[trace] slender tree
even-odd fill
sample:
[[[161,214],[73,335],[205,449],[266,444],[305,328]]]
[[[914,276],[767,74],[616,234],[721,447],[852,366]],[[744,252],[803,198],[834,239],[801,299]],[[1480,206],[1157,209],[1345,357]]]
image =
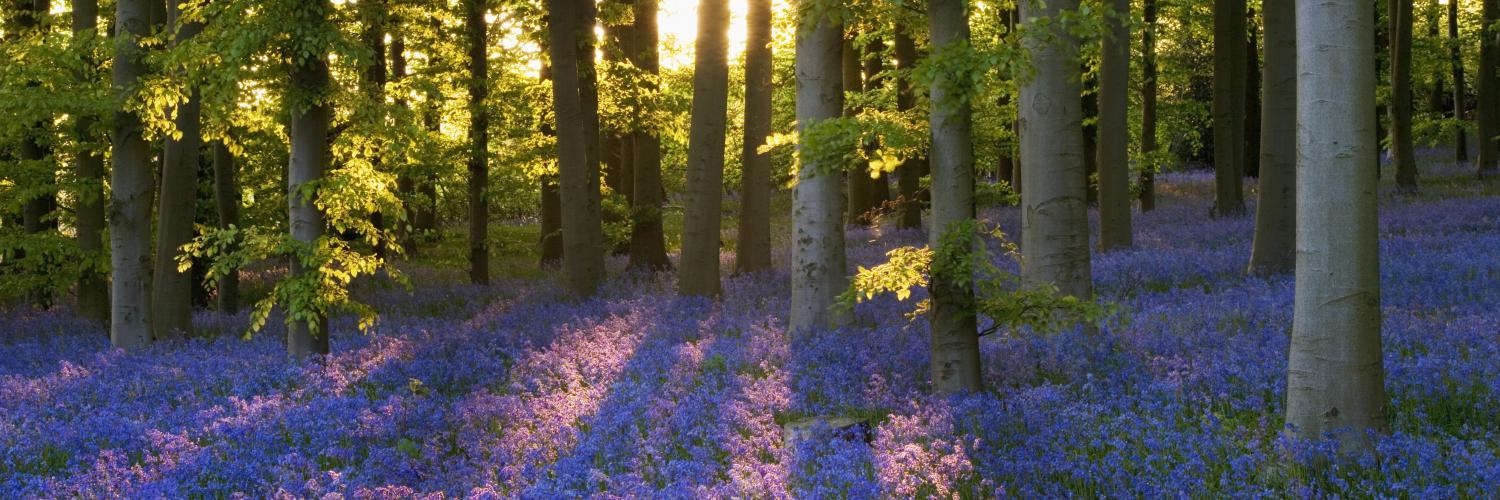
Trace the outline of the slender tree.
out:
[[[1156,135],[1158,88],[1156,52],[1157,0],[1144,0],[1143,13],[1144,22],[1142,43],[1143,47],[1142,67],[1143,81],[1141,88],[1142,97],[1141,140],[1140,150],[1144,161],[1140,175],[1140,207],[1142,212],[1154,210],[1156,202],[1154,177],[1157,166],[1154,157],[1158,147]]]
[[[89,145],[79,152],[74,161],[74,170],[81,186],[75,203],[76,240],[80,250],[90,259],[102,258],[104,253],[103,231],[106,222],[103,186],[104,158],[101,151]],[[85,267],[77,284],[78,306],[80,315],[103,324],[109,318],[109,301],[107,277],[99,268],[91,265]],[[98,0],[73,0],[72,5],[72,28],[76,39],[90,39],[97,36],[99,9]],[[79,144],[91,145],[96,139],[91,131],[99,120],[93,114],[85,112],[79,114],[75,129]],[[92,67],[97,63],[88,57],[84,62],[86,66]],[[93,76],[81,72],[77,77],[80,81]]]
[[[1261,112],[1261,73],[1259,51],[1259,29],[1255,22],[1255,10],[1253,6],[1246,9],[1246,22],[1245,95],[1244,104],[1245,114],[1243,135],[1245,142],[1241,148],[1243,176],[1249,178],[1259,178],[1261,165],[1259,163],[1260,138],[1262,121]]]
[[[896,171],[897,178],[898,211],[897,226],[904,229],[916,229],[921,227],[922,206],[919,194],[922,171],[921,164],[926,162],[926,158],[907,158]],[[894,47],[897,67],[901,70],[898,81],[897,108],[901,111],[908,111],[915,107],[912,70],[916,67],[918,57],[915,42],[910,35],[910,28],[898,25],[895,29]]]
[[[554,173],[545,173],[540,176],[540,202],[541,206],[540,229],[540,266],[545,269],[560,266],[563,253],[561,202],[558,184],[558,176]],[[549,116],[539,121],[539,127],[542,134],[551,137],[557,136],[553,118]],[[551,83],[552,73],[550,60],[544,60],[539,71],[540,80]]]
[[[874,222],[873,217],[876,206],[874,199],[874,183],[868,172],[868,164],[862,162],[847,174],[848,225],[869,225]],[[864,91],[859,51],[851,36],[843,39],[840,62],[843,89],[846,94],[857,94]],[[860,112],[846,99],[843,112],[846,117],[854,117]]]
[[[181,338],[192,333],[191,313],[192,307],[191,295],[195,283],[190,273],[179,271],[177,260],[181,246],[190,242],[194,234],[194,219],[202,139],[201,134],[199,90],[195,86],[189,89],[189,98],[176,107],[175,127],[180,136],[168,136],[164,147],[159,200],[154,277],[151,289],[152,331],[157,339]],[[173,32],[173,45],[184,43],[201,31],[201,24],[180,22],[182,12],[178,2],[171,1],[167,10],[168,23]]]
[[[883,55],[885,48],[884,41],[876,34],[872,33],[868,38],[862,51],[863,81],[862,89],[868,92],[873,92],[882,88],[884,84],[883,77],[884,66]],[[891,200],[889,177],[883,172],[879,172],[879,177],[871,177],[871,197],[874,208],[878,210],[883,210],[886,203]],[[875,149],[875,144],[870,143],[865,146],[871,150]]]
[[[390,67],[387,63],[388,47],[387,38],[389,19],[389,6],[386,0],[365,0],[357,4],[360,20],[360,43],[371,52],[371,57],[360,78],[359,87],[369,105],[359,113],[369,114],[368,120],[377,123],[386,123],[386,95],[385,88],[390,79]],[[378,232],[386,231],[386,215],[378,208],[370,213],[369,218],[372,228]],[[388,259],[389,253],[385,239],[375,242],[373,253],[378,259]],[[369,158],[372,171],[380,172],[386,167],[381,153],[377,152]]]
[[[1052,35],[1023,41],[1034,68],[1034,75],[1020,87],[1020,136],[1023,191],[1022,216],[1023,281],[1031,285],[1055,286],[1060,294],[1086,299],[1092,296],[1086,192],[1081,101],[1075,97],[1081,94],[1077,39],[1058,23],[1048,21],[1078,9],[1079,0],[1047,0],[1039,2],[1021,2],[1020,7],[1023,22],[1045,27]]]
[[[838,166],[815,161],[808,144],[800,143],[798,147],[799,162],[798,181],[794,189],[793,220],[792,288],[789,328],[792,332],[831,327],[846,320],[832,309],[836,298],[847,286],[842,192]],[[796,111],[798,127],[802,137],[808,137],[807,131],[839,116],[843,107],[841,64],[842,24],[811,9],[801,15],[797,28],[795,68],[797,90]]]
[[[673,267],[666,254],[662,215],[663,197],[661,165],[661,143],[653,122],[648,121],[646,126],[632,132],[634,160],[633,179],[632,227],[630,247],[630,267],[663,270]],[[654,77],[659,73],[659,36],[657,22],[658,0],[635,0],[634,7],[635,39],[632,63],[643,72]],[[650,90],[654,91],[657,84],[654,79],[648,79]],[[648,114],[648,110],[639,110],[641,115]]]
[[[1297,80],[1296,74],[1297,40],[1294,0],[1264,0],[1262,7],[1264,31],[1265,68],[1263,75],[1262,115],[1264,119],[1261,130],[1260,155],[1261,172],[1255,231],[1249,268],[1251,274],[1265,275],[1291,271],[1295,264],[1296,209],[1296,144]]]
[[[489,115],[487,104],[489,82],[488,73],[488,39],[486,15],[488,7],[488,0],[465,0],[465,20],[469,76],[468,86],[470,126],[468,131],[469,147],[468,167],[469,213],[469,232],[468,251],[470,280],[476,284],[489,284],[488,215],[488,173]]]
[[[1478,153],[1478,174],[1482,177],[1490,174],[1500,167],[1500,77],[1497,73],[1500,62],[1500,41],[1494,36],[1497,21],[1500,21],[1500,0],[1482,0],[1482,24],[1477,83],[1477,105],[1476,110]]]
[[[1394,167],[1397,184],[1406,192],[1417,189],[1417,170],[1412,132],[1413,99],[1412,74],[1413,0],[1387,0],[1393,28],[1391,35],[1390,54],[1391,101],[1390,106],[1391,132],[1391,144],[1394,155]]]
[[[592,43],[580,43],[580,38],[589,38],[593,27],[592,0],[549,0],[550,42],[556,127],[562,221],[566,221],[562,228],[564,251],[562,259],[564,275],[569,289],[579,296],[592,296],[604,276],[602,225],[600,212],[598,167],[588,159],[585,105],[581,90],[579,64],[581,47],[592,47]]]
[[[770,201],[772,187],[770,155],[759,152],[759,148],[766,143],[772,128],[772,13],[771,0],[749,0],[745,57],[745,101],[743,132],[741,206],[735,264],[736,273],[747,273],[769,268],[771,264]]]
[[[1366,431],[1387,431],[1382,359],[1376,175],[1375,171],[1375,86],[1373,30],[1373,3],[1359,0],[1327,0],[1316,2],[1297,2],[1298,156],[1297,247],[1295,307],[1288,373],[1286,420],[1296,437],[1315,439],[1331,432],[1338,437],[1345,451],[1367,450],[1372,446]]]
[[[1106,250],[1132,246],[1130,167],[1128,153],[1129,131],[1128,127],[1130,34],[1128,24],[1130,0],[1112,0],[1112,10],[1107,19],[1109,31],[1103,38],[1101,67],[1099,72],[1100,96],[1097,161],[1099,169],[1100,250]]]
[[[1246,0],[1214,0],[1213,26],[1214,55],[1213,101],[1212,108],[1214,137],[1215,193],[1214,216],[1236,216],[1244,213],[1243,186],[1244,108],[1246,55],[1244,39],[1247,27],[1245,22]]]
[[[699,3],[698,32],[695,50],[694,84],[687,170],[687,204],[684,219],[683,244],[679,275],[679,292],[685,295],[717,295],[721,292],[720,263],[723,175],[728,86],[728,6],[725,0],[705,0]]]
[[[951,258],[934,259],[930,289],[932,297],[930,344],[931,348],[930,379],[934,392],[946,394],[977,391],[982,388],[979,348],[972,274],[967,264],[959,264],[971,250],[967,248],[943,248],[944,241],[955,237],[955,231],[974,230],[963,226],[974,219],[974,166],[970,98],[964,90],[966,82],[954,81],[958,71],[941,71],[930,85],[931,160],[933,189],[942,195],[933,197],[932,230],[929,234],[929,247],[940,253],[955,252]],[[965,0],[931,0],[928,5],[932,50],[938,60],[970,62],[969,29]]]
[[[289,133],[291,148],[287,178],[290,236],[300,248],[292,258],[290,271],[293,278],[318,271],[311,255],[312,248],[325,232],[324,215],[316,203],[315,183],[321,179],[328,163],[329,151],[328,138],[331,110],[326,98],[331,83],[326,45],[316,34],[330,29],[328,16],[333,7],[326,0],[314,0],[293,8],[293,22],[299,36],[294,37],[292,45],[293,63],[290,94],[298,98],[292,103]],[[295,358],[329,354],[329,334],[327,317],[314,313],[311,317],[294,319],[287,330],[288,354]]]
[[[150,0],[116,0],[115,49],[112,82],[116,108],[112,138],[111,202],[109,212],[111,273],[111,339],[114,346],[130,350],[144,349],[151,341],[149,293],[152,266],[150,245],[153,179],[149,145],[143,136],[143,124],[140,115],[126,105],[132,91],[147,71],[141,39],[150,34]]]
[[[45,233],[56,229],[55,212],[57,208],[55,173],[50,167],[42,167],[50,163],[51,147],[47,138],[50,133],[47,124],[52,117],[46,117],[29,123],[19,146],[18,156],[20,160],[34,165],[37,172],[36,180],[48,186],[44,193],[38,193],[27,196],[22,205],[22,227],[27,234]],[[40,36],[48,29],[42,20],[50,10],[50,0],[26,0],[16,6],[11,28],[19,32],[36,31]],[[28,301],[38,309],[50,309],[52,302],[52,292],[46,285],[40,285],[28,290],[26,294]],[[32,88],[39,86],[39,82],[33,80],[27,83],[27,87]],[[39,260],[46,259],[41,256],[33,256]],[[18,256],[24,258],[23,250]],[[42,268],[34,272],[45,272]]]
[[[213,177],[215,198],[218,218],[217,225],[219,229],[226,229],[240,225],[240,190],[237,178],[238,170],[233,154],[223,141],[216,141],[213,145]],[[239,270],[231,270],[217,281],[217,307],[222,312],[234,313],[239,307]]]
[[[1460,0],[1447,0],[1447,18],[1448,42],[1450,53],[1450,62],[1453,84],[1452,116],[1459,123],[1455,128],[1455,162],[1468,162],[1467,128],[1465,124],[1467,107],[1467,93],[1458,18]]]

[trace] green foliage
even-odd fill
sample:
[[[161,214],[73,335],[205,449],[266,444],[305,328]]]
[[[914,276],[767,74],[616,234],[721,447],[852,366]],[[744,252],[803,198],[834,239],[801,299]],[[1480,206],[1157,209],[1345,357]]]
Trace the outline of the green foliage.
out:
[[[1014,274],[997,267],[991,257],[989,243],[993,242],[1012,257],[1019,258],[1018,252],[997,228],[987,230],[977,221],[970,219],[952,224],[941,239],[936,252],[928,247],[900,247],[887,252],[888,261],[870,268],[859,267],[849,289],[840,295],[837,307],[849,309],[856,304],[886,294],[892,294],[900,301],[910,300],[913,289],[929,286],[934,277],[972,287],[976,296],[974,314],[990,320],[989,325],[979,332],[981,336],[1003,331],[1013,334],[1026,327],[1036,332],[1050,332],[1081,322],[1098,322],[1112,314],[1112,307],[1058,294],[1055,287],[1025,284]],[[923,299],[907,315],[913,320],[929,311],[931,299]]]

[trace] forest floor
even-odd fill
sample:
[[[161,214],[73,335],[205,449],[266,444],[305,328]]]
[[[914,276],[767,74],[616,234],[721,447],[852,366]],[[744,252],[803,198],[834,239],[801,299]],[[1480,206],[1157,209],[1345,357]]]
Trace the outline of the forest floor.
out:
[[[1201,173],[1167,175],[1161,184],[1160,210],[1136,216],[1136,248],[1094,256],[1093,275],[1100,298],[1119,309],[1096,340],[1077,332],[1012,332],[985,337],[982,346],[987,393],[951,398],[928,396],[926,323],[905,318],[912,305],[883,297],[857,306],[854,325],[794,341],[783,329],[788,303],[787,242],[780,240],[775,272],[727,279],[721,302],[675,297],[670,276],[619,275],[595,299],[575,303],[547,279],[512,277],[486,288],[460,284],[459,272],[412,267],[414,291],[368,282],[358,292],[383,315],[374,333],[358,336],[349,318],[334,321],[333,355],[322,365],[287,361],[276,321],[250,341],[239,340],[247,315],[199,314],[195,326],[221,336],[156,346],[138,355],[109,350],[104,333],[64,311],[0,313],[0,497],[324,496],[399,498],[435,493],[453,497],[702,496],[767,497],[1054,496],[1310,496],[1483,497],[1500,481],[1500,185],[1452,167],[1424,165],[1423,195],[1408,198],[1383,187],[1381,217],[1385,357],[1392,429],[1371,458],[1328,461],[1328,444],[1294,444],[1281,439],[1285,363],[1292,312],[1292,277],[1245,277],[1254,218],[1210,219],[1211,177]],[[873,421],[870,443],[825,435],[786,447],[781,424],[810,415],[849,416]],[[849,233],[851,264],[872,265],[889,249],[923,241],[916,232],[854,230]],[[1014,232],[1015,208],[993,208],[984,217]]]

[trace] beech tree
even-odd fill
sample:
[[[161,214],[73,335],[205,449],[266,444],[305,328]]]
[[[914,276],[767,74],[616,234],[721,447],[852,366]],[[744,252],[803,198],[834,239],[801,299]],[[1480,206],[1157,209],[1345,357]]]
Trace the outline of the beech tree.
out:
[[[599,193],[599,175],[597,164],[588,158],[588,133],[579,72],[580,48],[593,45],[580,43],[579,38],[591,37],[594,20],[592,0],[548,0],[553,89],[557,134],[557,147],[562,220],[566,221],[562,228],[564,276],[570,290],[580,296],[590,296],[595,292],[604,275],[603,248]]]
[[[1477,124],[1478,159],[1478,175],[1482,177],[1490,174],[1500,167],[1500,77],[1497,73],[1500,62],[1500,41],[1494,33],[1497,22],[1500,22],[1500,0],[1482,0],[1482,22],[1481,29],[1478,72],[1476,84],[1477,98],[1475,115]]]
[[[897,170],[897,194],[899,201],[897,205],[898,214],[896,218],[898,227],[906,229],[921,228],[922,206],[919,193],[921,189],[920,179],[924,174],[926,158],[907,158]],[[897,26],[895,30],[894,47],[897,65],[901,72],[898,82],[897,105],[898,111],[907,111],[915,107],[914,78],[910,72],[917,66],[918,57],[915,42],[910,33],[910,27]]]
[[[222,231],[240,225],[240,206],[241,200],[239,184],[237,178],[237,167],[233,154],[221,140],[213,143],[213,182],[218,219],[217,225]],[[235,269],[228,272],[217,281],[217,307],[222,312],[236,312],[239,307],[239,271]]]
[[[1417,187],[1417,171],[1412,132],[1413,97],[1412,86],[1412,72],[1413,0],[1387,0],[1391,32],[1390,55],[1390,73],[1391,91],[1390,114],[1391,128],[1390,137],[1396,181],[1404,191],[1414,191]]]
[[[179,270],[177,259],[180,247],[190,242],[194,236],[194,218],[202,142],[200,116],[200,96],[197,86],[190,86],[188,98],[176,107],[175,129],[178,135],[167,137],[163,148],[154,273],[151,288],[152,331],[157,339],[181,338],[192,333],[191,313],[192,309],[191,293],[195,284],[190,273]],[[182,12],[177,1],[169,1],[167,10],[170,29],[174,31],[172,44],[182,44],[202,30],[200,23],[181,22]]]
[[[1331,0],[1296,3],[1298,96],[1297,251],[1293,328],[1288,369],[1286,420],[1294,436],[1313,440],[1331,432],[1345,451],[1364,451],[1374,446],[1366,431],[1386,432],[1388,425],[1382,361],[1376,173],[1375,110],[1373,3],[1358,0]]]
[[[728,4],[723,0],[704,0],[699,3],[698,32],[696,42],[693,98],[687,169],[687,205],[684,218],[683,243],[679,275],[679,292],[685,295],[718,295],[721,289],[720,272],[721,223],[725,137],[728,90]]]
[[[1144,0],[1143,5],[1142,64],[1141,111],[1140,152],[1145,163],[1140,171],[1140,207],[1142,212],[1154,210],[1156,204],[1154,179],[1157,167],[1155,156],[1158,146],[1157,141],[1158,71],[1156,55],[1157,0]]]
[[[1460,0],[1447,0],[1447,31],[1453,87],[1452,92],[1452,117],[1460,123],[1454,129],[1455,141],[1455,161],[1460,162],[1468,161],[1467,131],[1464,123],[1466,119],[1467,105],[1467,93],[1461,43],[1459,31],[1459,8]]]
[[[1217,216],[1235,216],[1244,213],[1242,177],[1244,173],[1243,158],[1245,120],[1244,111],[1246,55],[1246,45],[1244,41],[1246,30],[1245,14],[1246,0],[1214,0],[1213,19],[1214,60],[1213,87],[1213,155],[1216,191],[1213,213]]]
[[[1045,0],[1038,2],[1022,2],[1020,8],[1023,23],[1046,28],[1046,36],[1026,37],[1023,42],[1034,69],[1034,75],[1020,87],[1020,151],[1022,171],[1022,279],[1029,285],[1054,286],[1059,294],[1087,300],[1092,296],[1082,122],[1080,71],[1077,39],[1057,20],[1067,12],[1077,11],[1078,0]]]
[[[1133,242],[1131,215],[1130,165],[1128,152],[1129,130],[1128,124],[1130,31],[1127,23],[1130,10],[1130,0],[1112,0],[1112,11],[1106,14],[1108,30],[1102,40],[1102,58],[1099,74],[1099,102],[1097,162],[1099,166],[1099,198],[1100,232],[1099,249],[1106,250],[1131,246]]]
[[[99,148],[92,145],[99,140],[92,132],[99,117],[92,113],[79,113],[75,130],[79,143],[90,144],[76,156],[74,169],[80,183],[79,195],[75,203],[76,238],[78,246],[89,263],[84,268],[77,282],[78,308],[82,316],[103,323],[109,319],[109,287],[106,273],[100,265],[93,264],[94,259],[103,259],[105,218],[104,177],[105,173],[104,156]],[[74,40],[80,44],[97,39],[103,35],[98,32],[99,5],[97,0],[72,0],[72,24]],[[80,83],[95,76],[86,71],[76,75]],[[84,55],[86,67],[92,68],[98,65],[91,56]]]
[[[1296,67],[1297,47],[1294,0],[1265,0],[1262,5],[1264,32],[1265,69],[1263,73],[1262,122],[1260,148],[1260,184],[1256,214],[1256,223],[1249,269],[1250,274],[1272,274],[1291,271],[1295,264],[1297,147],[1296,142],[1297,82]]]
[[[827,145],[809,144],[808,139],[816,128],[826,126],[839,117],[843,107],[841,64],[842,23],[824,8],[803,8],[797,28],[795,73],[797,89],[796,112],[799,135],[797,181],[793,195],[793,236],[791,309],[788,329],[793,332],[835,326],[845,318],[833,310],[836,298],[847,286],[845,247],[843,227],[843,198],[840,166],[817,154],[816,148]]]
[[[488,80],[488,40],[486,15],[487,11],[487,0],[465,0],[465,32],[467,44],[469,77],[468,86],[470,123],[468,132],[469,146],[468,169],[469,179],[469,238],[468,251],[470,280],[476,284],[489,284],[488,213],[488,176],[489,112],[487,108]]]
[[[332,7],[327,0],[315,0],[290,8],[301,36],[294,36],[290,46],[293,62],[290,93],[297,98],[292,102],[289,132],[291,146],[287,178],[288,186],[287,196],[290,234],[296,248],[291,260],[290,273],[294,278],[307,279],[304,275],[319,272],[315,247],[325,231],[324,213],[317,205],[316,183],[323,177],[329,158],[328,138],[331,110],[326,98],[330,83],[330,73],[325,42],[315,35],[328,29],[328,15]],[[328,354],[330,349],[328,323],[325,313],[317,308],[297,310],[297,316],[291,319],[287,332],[287,349],[292,358]]]
[[[770,198],[773,189],[771,175],[771,159],[769,154],[759,152],[772,131],[772,0],[749,0],[748,4],[745,58],[745,94],[742,156],[741,205],[735,260],[735,273],[754,272],[771,267]]]
[[[150,0],[117,0],[115,20],[115,55],[112,81],[116,110],[112,135],[109,224],[110,232],[111,288],[110,324],[112,345],[129,350],[144,349],[151,342],[150,301],[151,254],[150,247],[153,183],[150,148],[143,135],[144,128],[140,113],[126,106],[131,93],[147,70],[142,39],[150,34]]]
[[[632,132],[634,161],[633,170],[633,197],[631,214],[630,267],[657,270],[671,269],[671,263],[666,254],[662,215],[663,197],[661,161],[662,149],[658,132],[652,128],[656,123],[648,121],[647,125]],[[631,61],[642,72],[648,75],[645,91],[659,91],[656,78],[659,74],[659,35],[657,23],[658,0],[634,0],[634,49]],[[647,114],[649,110],[638,110],[637,115]]]

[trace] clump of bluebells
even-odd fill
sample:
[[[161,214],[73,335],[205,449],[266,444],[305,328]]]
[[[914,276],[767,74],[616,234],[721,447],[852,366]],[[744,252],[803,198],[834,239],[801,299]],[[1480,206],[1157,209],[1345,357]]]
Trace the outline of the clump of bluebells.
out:
[[[319,364],[287,361],[276,322],[253,340],[239,340],[248,317],[200,314],[197,327],[225,335],[155,346],[139,355],[110,350],[104,332],[64,311],[0,313],[0,497],[316,497],[332,493],[360,498],[453,497],[912,497],[1209,496],[1473,497],[1489,495],[1500,480],[1500,333],[1500,198],[1386,199],[1381,210],[1386,362],[1393,428],[1370,457],[1337,460],[1329,443],[1293,443],[1282,438],[1285,357],[1291,321],[1292,278],[1245,277],[1251,219],[1207,220],[1210,178],[1188,174],[1163,180],[1161,209],[1138,216],[1137,248],[1094,256],[1095,279],[1101,298],[1118,309],[1092,338],[1077,330],[986,336],[982,344],[987,392],[950,398],[928,395],[926,324],[907,320],[908,305],[883,296],[855,305],[852,325],[793,337],[784,329],[788,276],[784,270],[732,278],[720,303],[673,295],[670,276],[621,275],[595,299],[574,302],[555,286],[530,280],[475,288],[433,271],[411,270],[416,293],[366,282],[356,293],[383,312],[371,335],[359,335],[353,318],[334,321],[334,355]],[[869,442],[832,433],[787,447],[780,424],[797,415],[856,415],[870,420]],[[851,230],[851,261],[870,267],[893,248],[922,244],[920,232]],[[1018,228],[1014,209],[991,209],[983,218],[1013,234]],[[1015,269],[1002,252],[994,252],[996,269]]]

